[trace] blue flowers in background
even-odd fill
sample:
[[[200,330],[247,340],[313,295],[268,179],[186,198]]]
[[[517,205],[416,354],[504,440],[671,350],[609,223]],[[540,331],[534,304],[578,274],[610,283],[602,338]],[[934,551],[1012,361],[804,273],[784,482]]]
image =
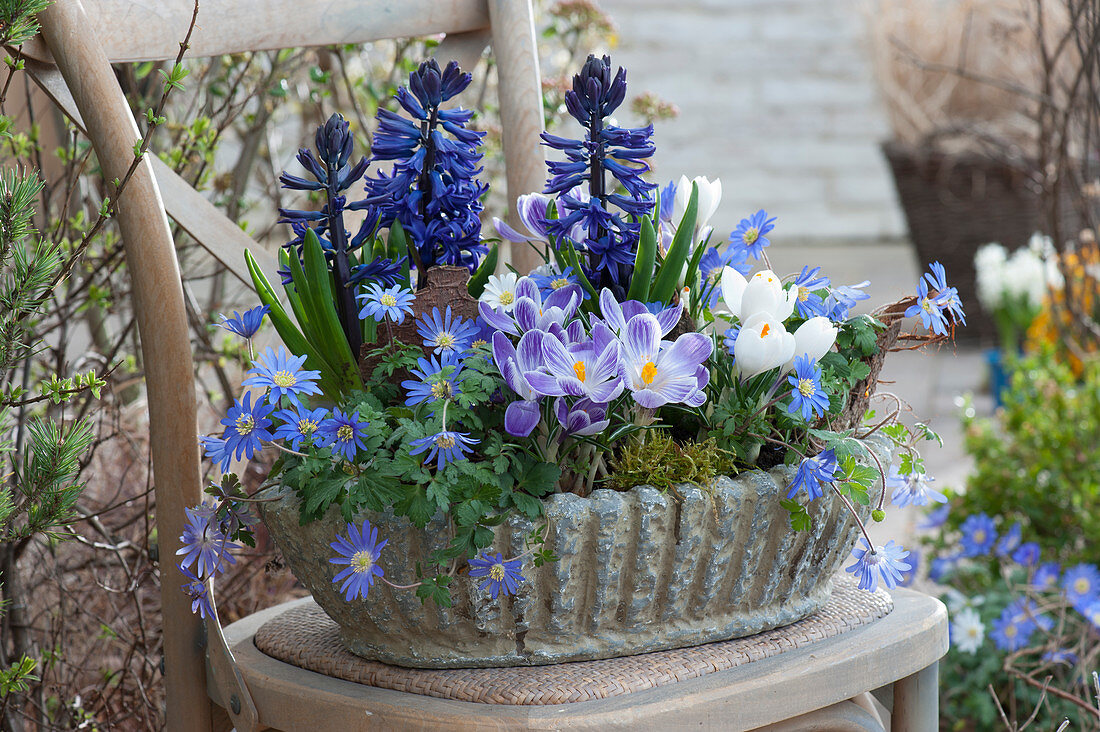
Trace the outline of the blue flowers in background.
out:
[[[484,554],[469,560],[470,569],[469,574],[472,579],[485,579],[478,588],[482,591],[488,589],[492,598],[496,599],[501,592],[508,596],[516,594],[519,583],[524,581],[524,577],[520,573],[523,561],[519,558],[505,560],[500,552],[493,555]]]
[[[339,536],[329,545],[339,555],[329,560],[333,564],[347,566],[334,576],[333,583],[342,582],[340,589],[344,594],[347,601],[366,597],[369,589],[377,578],[384,580],[384,571],[377,563],[381,553],[388,540],[379,541],[378,531],[368,520],[364,520],[360,529],[350,522],[347,526],[347,538]]]

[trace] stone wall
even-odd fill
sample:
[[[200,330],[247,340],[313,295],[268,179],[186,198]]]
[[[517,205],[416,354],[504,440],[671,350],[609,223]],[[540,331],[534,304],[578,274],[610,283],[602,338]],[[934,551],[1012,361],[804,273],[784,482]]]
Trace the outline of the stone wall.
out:
[[[631,95],[650,90],[680,107],[680,118],[658,125],[655,180],[667,180],[680,174],[720,176],[725,191],[722,207],[714,222],[718,235],[727,236],[740,218],[762,207],[780,219],[776,234],[791,240],[870,240],[902,236],[904,225],[886,164],[877,145],[889,132],[872,76],[860,4],[851,0],[599,0],[620,28],[612,60],[627,67]],[[619,122],[634,122],[624,113]]]

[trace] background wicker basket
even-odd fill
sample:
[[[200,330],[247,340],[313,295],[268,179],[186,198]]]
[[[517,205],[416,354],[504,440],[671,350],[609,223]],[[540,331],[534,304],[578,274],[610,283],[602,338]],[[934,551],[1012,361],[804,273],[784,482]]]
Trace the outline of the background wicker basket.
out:
[[[933,145],[919,146],[890,141],[881,145],[893,173],[898,196],[906,218],[910,236],[923,269],[934,260],[946,266],[949,282],[958,288],[967,315],[968,325],[956,331],[958,340],[992,345],[995,341],[994,325],[978,304],[973,259],[977,249],[987,242],[999,242],[1010,251],[1026,244],[1032,233],[1044,229],[1039,197],[1029,176],[1027,162],[971,152],[952,154],[937,150]],[[1064,231],[1073,231],[1074,215],[1068,211],[1063,213]]]

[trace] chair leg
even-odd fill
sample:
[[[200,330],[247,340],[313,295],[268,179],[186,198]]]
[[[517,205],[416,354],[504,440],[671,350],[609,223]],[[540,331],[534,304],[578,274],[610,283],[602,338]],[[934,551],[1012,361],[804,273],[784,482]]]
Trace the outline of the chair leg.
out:
[[[893,707],[891,719],[891,732],[935,732],[938,728],[938,663],[934,663],[916,673],[895,682],[893,688]]]
[[[850,699],[837,704],[754,730],[754,732],[885,732],[876,715],[873,715]]]

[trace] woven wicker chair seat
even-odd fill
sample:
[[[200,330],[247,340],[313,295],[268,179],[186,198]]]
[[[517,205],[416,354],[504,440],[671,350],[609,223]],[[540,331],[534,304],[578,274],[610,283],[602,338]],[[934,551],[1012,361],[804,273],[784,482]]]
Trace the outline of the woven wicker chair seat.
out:
[[[266,622],[255,634],[255,644],[261,652],[278,660],[331,677],[375,687],[459,701],[509,705],[550,705],[603,699],[683,681],[764,659],[864,626],[888,614],[894,605],[891,596],[881,589],[874,593],[858,590],[849,575],[837,575],[831,599],[822,610],[794,624],[749,637],[691,647],[620,658],[543,666],[500,668],[429,670],[397,667],[363,659],[346,650],[340,642],[337,627],[314,602],[296,606]]]

